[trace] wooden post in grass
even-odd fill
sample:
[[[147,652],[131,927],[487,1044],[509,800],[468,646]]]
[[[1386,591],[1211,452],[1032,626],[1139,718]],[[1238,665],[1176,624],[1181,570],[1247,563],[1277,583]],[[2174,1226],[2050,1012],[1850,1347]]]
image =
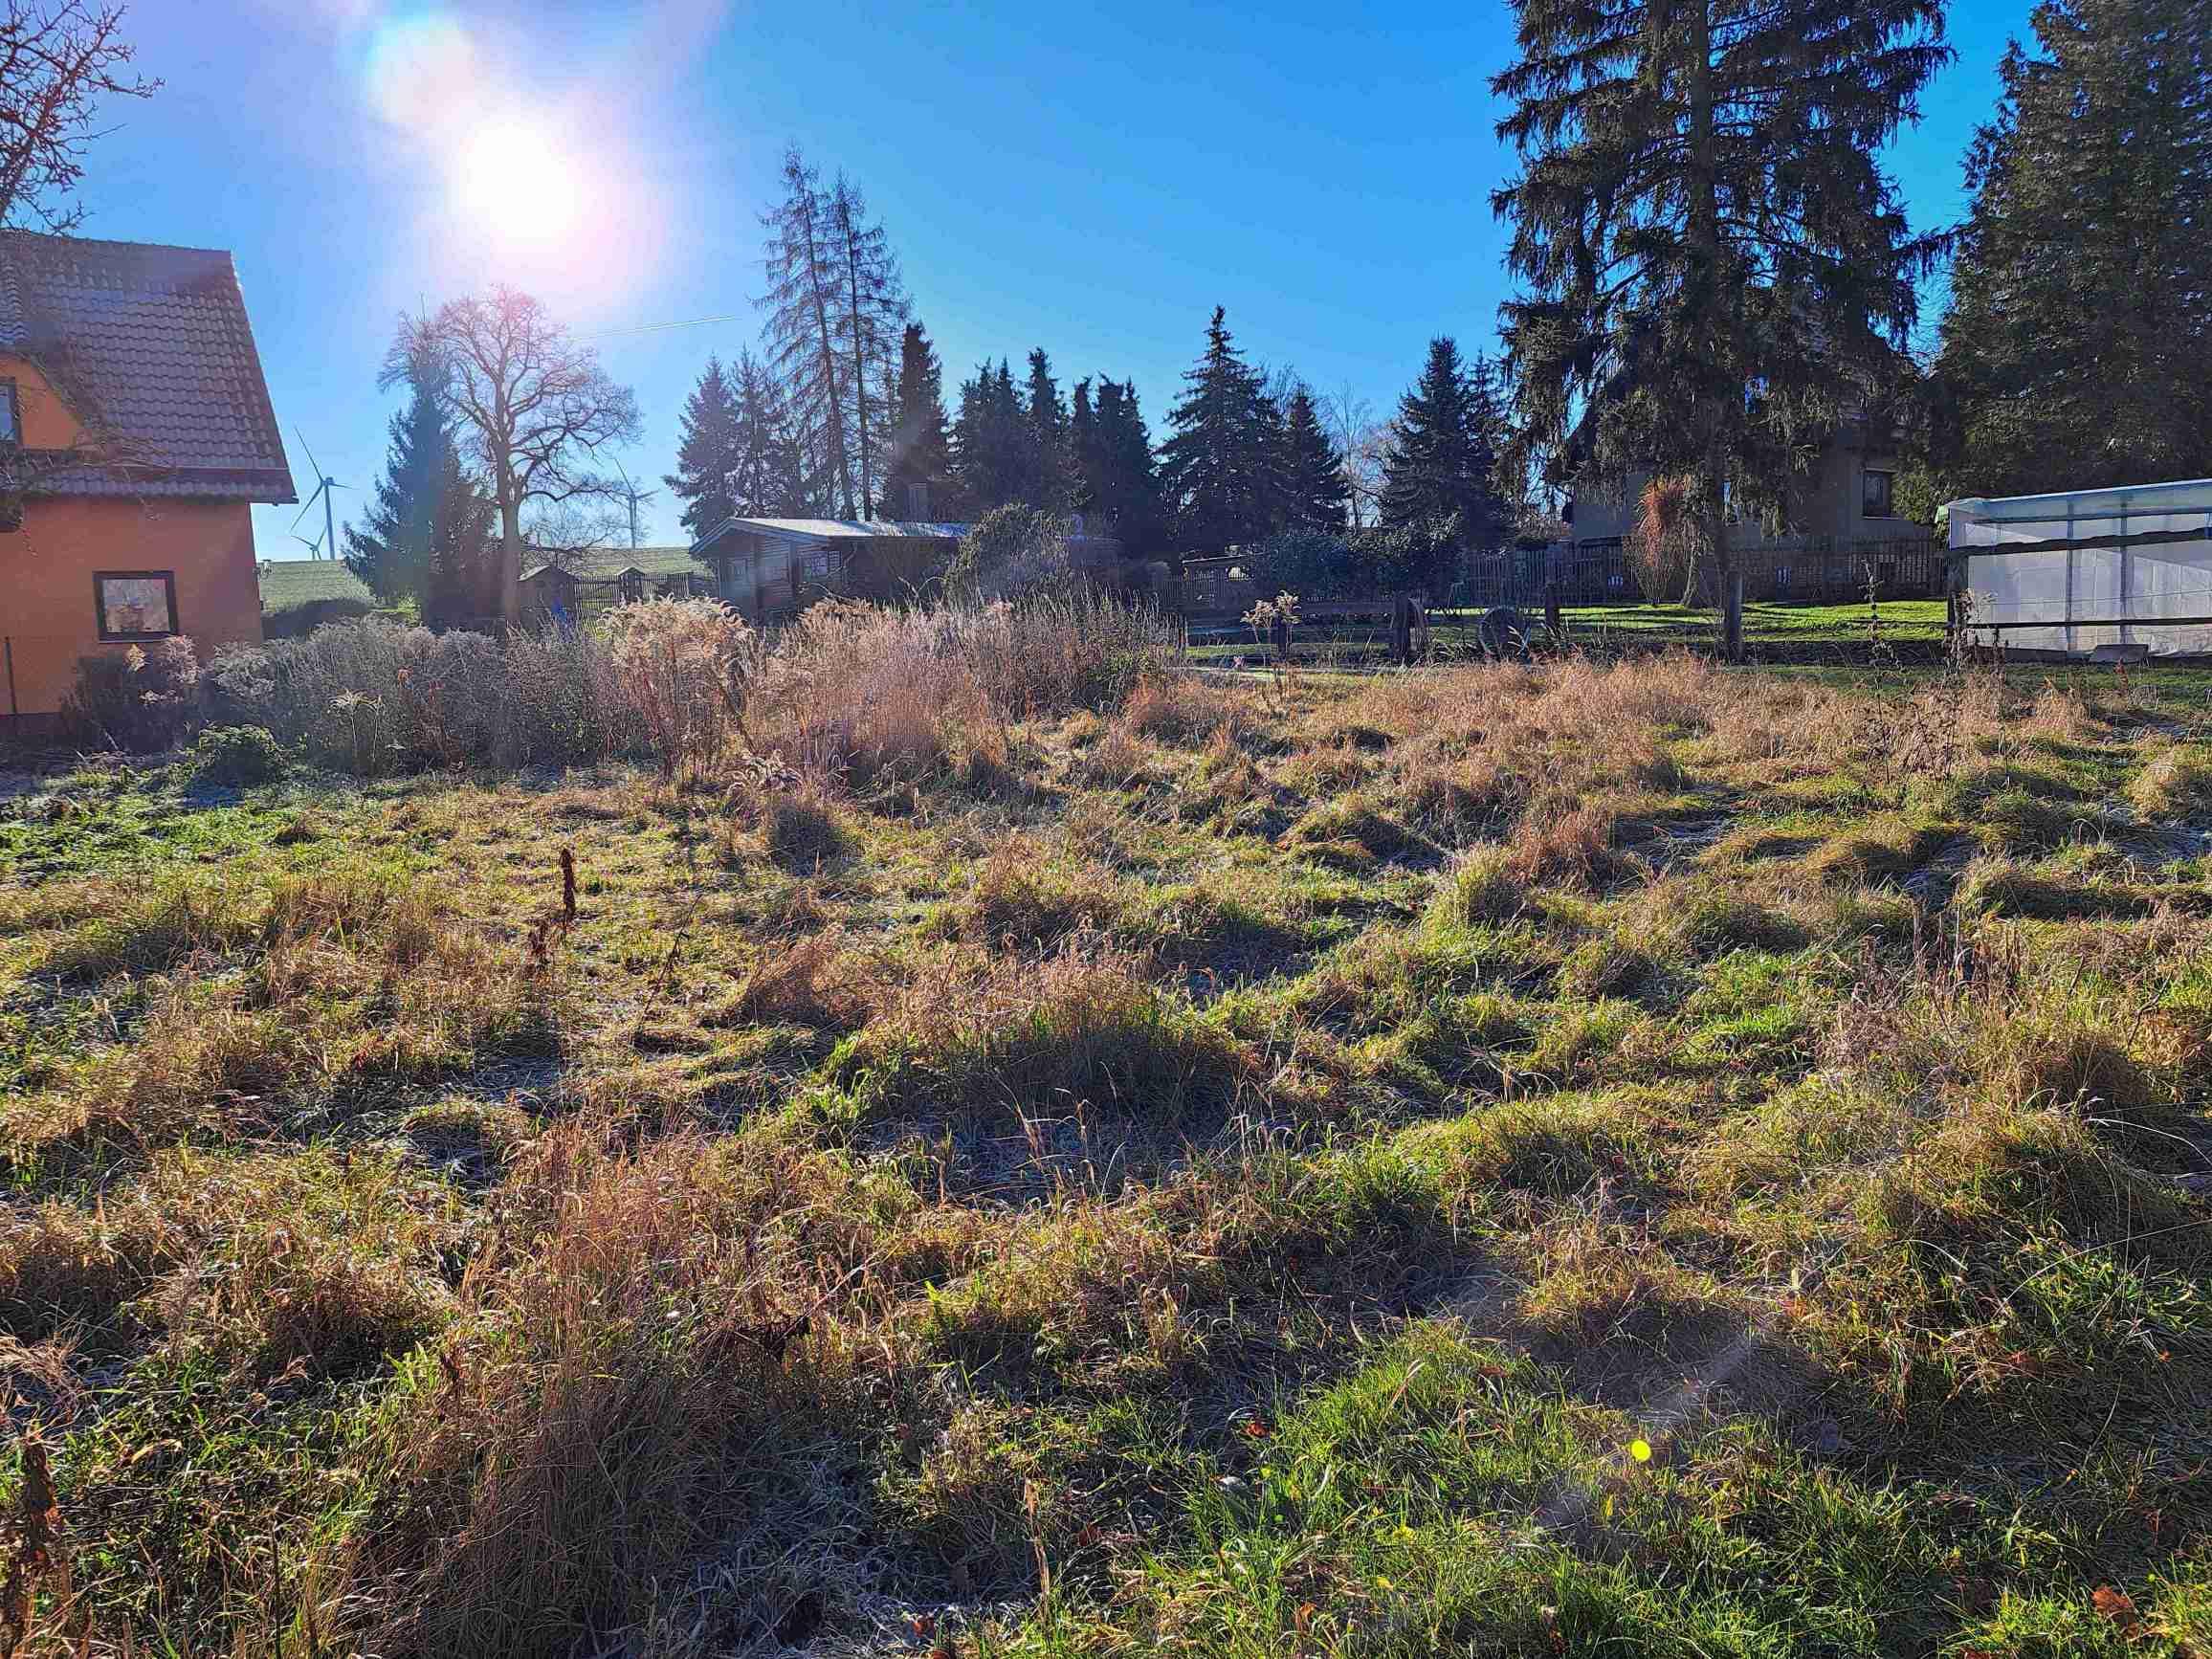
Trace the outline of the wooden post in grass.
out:
[[[1412,602],[1409,597],[1402,594],[1392,598],[1390,648],[1393,661],[1402,666],[1409,665],[1412,659]]]
[[[1740,569],[1732,569],[1724,572],[1724,656],[1730,662],[1741,661],[1743,654],[1743,577]]]
[[[1556,643],[1565,633],[1559,600],[1558,584],[1556,581],[1545,584],[1544,608],[1546,624]]]
[[[572,850],[564,848],[560,853],[563,892],[563,913],[565,919],[573,921],[577,915],[575,868]]]

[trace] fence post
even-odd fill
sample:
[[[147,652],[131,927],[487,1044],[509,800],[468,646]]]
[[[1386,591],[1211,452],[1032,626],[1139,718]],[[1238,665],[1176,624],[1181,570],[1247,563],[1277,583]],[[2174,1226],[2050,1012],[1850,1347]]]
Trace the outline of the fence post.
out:
[[[1553,582],[1546,585],[1544,596],[1544,609],[1546,624],[1554,637],[1555,644],[1564,631],[1558,584]]]
[[[1729,662],[1740,661],[1743,654],[1743,608],[1744,579],[1740,568],[1733,568],[1724,573],[1724,654]]]

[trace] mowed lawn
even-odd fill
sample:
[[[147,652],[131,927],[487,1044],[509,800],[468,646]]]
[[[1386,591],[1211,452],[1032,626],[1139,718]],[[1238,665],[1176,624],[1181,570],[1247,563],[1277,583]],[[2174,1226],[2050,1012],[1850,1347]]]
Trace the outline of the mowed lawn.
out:
[[[39,1604],[58,1651],[83,1618],[96,1652],[696,1655],[779,1650],[961,1654],[2176,1654],[2212,1652],[2212,1130],[2211,754],[2199,678],[1729,673],[1679,655],[1268,685],[1148,678],[1120,706],[961,723],[929,771],[838,789],[759,766],[663,777],[634,768],[200,787],[183,763],[103,763],[33,781],[0,804],[0,1315],[16,1427],[0,1502],[52,1486],[74,1601]]]

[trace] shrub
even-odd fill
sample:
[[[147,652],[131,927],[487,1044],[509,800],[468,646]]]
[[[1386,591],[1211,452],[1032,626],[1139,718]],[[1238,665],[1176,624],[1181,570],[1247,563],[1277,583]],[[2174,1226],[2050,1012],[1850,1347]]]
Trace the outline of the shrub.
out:
[[[153,643],[150,648],[134,644],[118,653],[80,657],[76,684],[61,709],[62,731],[74,742],[143,753],[169,748],[188,731],[199,711],[201,669],[190,639],[178,634]]]
[[[714,600],[659,598],[620,607],[606,620],[608,658],[623,694],[639,716],[664,774],[673,774],[681,763],[704,768],[722,754],[741,725],[742,684],[751,654],[753,631],[736,612]]]
[[[210,671],[213,705],[220,719],[260,725],[317,763],[368,777],[413,772],[436,766],[572,764],[643,747],[641,721],[622,691],[605,645],[583,633],[517,634],[503,644],[485,635],[458,630],[445,633],[369,620],[324,626],[304,639],[277,640],[221,653]]]
[[[282,748],[264,726],[218,726],[203,731],[190,749],[192,781],[204,786],[244,787],[270,783],[281,777],[286,765]]]
[[[1069,553],[1070,525],[1064,519],[1035,506],[1009,502],[988,512],[963,538],[945,579],[946,592],[960,599],[1003,599],[1035,594],[1069,586],[1074,575]]]
[[[1645,484],[1639,499],[1637,520],[1625,542],[1628,565],[1646,601],[1655,604],[1682,603],[1689,592],[1692,569],[1704,551],[1702,531],[1696,520],[1692,496],[1694,480],[1688,475],[1651,479]]]

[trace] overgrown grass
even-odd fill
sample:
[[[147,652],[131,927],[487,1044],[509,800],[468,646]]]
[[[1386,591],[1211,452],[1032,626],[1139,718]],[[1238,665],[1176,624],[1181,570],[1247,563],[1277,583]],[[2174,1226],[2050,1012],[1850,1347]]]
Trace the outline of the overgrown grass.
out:
[[[191,759],[40,778],[0,803],[1,1359],[14,1404],[0,1496],[36,1620],[25,1651],[451,1654],[852,1652],[2183,1654],[2212,1648],[2202,1412],[2212,1394],[2212,1006],[2201,694],[2170,678],[1794,677],[1664,657],[1242,687],[1171,675],[1127,619],[996,612],[932,622],[835,608],[745,663],[729,719],[660,720],[633,764],[347,780],[343,742],[248,788],[209,789]],[[646,666],[672,710],[725,668],[721,646]],[[45,1469],[63,1532],[43,1558],[35,1539]]]

